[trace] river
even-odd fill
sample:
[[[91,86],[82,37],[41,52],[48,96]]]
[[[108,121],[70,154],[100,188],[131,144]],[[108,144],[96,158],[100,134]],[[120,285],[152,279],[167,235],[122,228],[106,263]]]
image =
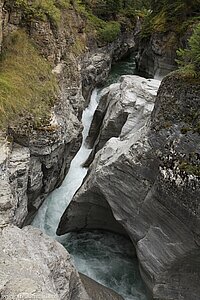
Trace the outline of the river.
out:
[[[100,90],[95,89],[92,94],[89,106],[84,111],[82,116],[83,130],[82,134],[83,138],[82,146],[71,163],[69,171],[61,186],[49,195],[40,208],[31,225],[39,228],[48,235],[61,242],[71,255],[78,270],[83,273],[101,283],[113,289],[123,296],[125,300],[147,300],[145,287],[140,277],[137,259],[134,255],[134,249],[132,243],[124,237],[119,235],[106,232],[98,231],[79,233],[70,233],[60,237],[56,236],[56,230],[61,216],[77,190],[80,186],[87,173],[87,169],[82,167],[83,163],[85,162],[91,151],[87,146],[85,142],[93,116],[99,100]],[[130,75],[135,73],[135,69],[133,56],[114,65],[106,82],[105,86],[117,81],[120,75]]]

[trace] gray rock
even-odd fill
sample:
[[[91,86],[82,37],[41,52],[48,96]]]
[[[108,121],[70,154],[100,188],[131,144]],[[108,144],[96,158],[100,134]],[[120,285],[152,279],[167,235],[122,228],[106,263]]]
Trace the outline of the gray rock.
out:
[[[200,293],[199,281],[200,277],[200,241],[199,237],[200,227],[199,201],[200,197],[200,166],[199,114],[200,108],[199,104],[200,90],[196,82],[187,82],[178,75],[174,74],[165,78],[159,90],[154,110],[151,117],[151,123],[147,119],[140,128],[135,127],[134,122],[125,123],[118,138],[111,138],[97,154],[89,169],[88,175],[82,186],[76,194],[63,216],[58,229],[58,233],[63,233],[71,230],[84,228],[83,223],[78,221],[86,219],[90,227],[100,228],[103,221],[98,218],[98,206],[107,201],[106,216],[112,215],[124,228],[135,245],[140,265],[141,274],[154,299],[164,300],[198,300]],[[106,218],[107,230],[112,230],[113,220]],[[99,198],[94,192],[98,191]]]
[[[0,169],[0,187],[1,191],[0,200],[0,227],[5,225],[11,223],[21,226],[27,214],[27,196],[28,174],[30,158],[30,154],[29,149],[15,144],[11,148],[11,145],[2,138],[0,145],[1,152]]]
[[[0,293],[2,299],[36,299],[81,300],[123,300],[123,298],[113,291],[105,287],[84,275],[79,275],[72,263],[69,254],[62,245],[44,234],[39,230],[29,226],[22,229],[10,225],[0,230],[0,249],[1,253],[0,262]]]
[[[137,131],[146,123],[154,105],[155,96],[160,83],[158,80],[147,79],[137,76],[127,76],[121,76],[119,83],[114,84],[102,91],[102,96],[94,116],[87,139],[89,146],[93,147],[95,143],[96,152],[100,150],[111,137],[118,137],[121,133],[121,138],[131,130]],[[96,138],[94,142],[94,137]]]
[[[125,167],[124,160],[124,153],[129,154],[131,147],[140,147],[138,156],[143,154],[143,145],[148,143],[142,141],[146,129],[145,125],[148,121],[151,112],[153,108],[153,103],[160,82],[155,80],[149,80],[135,76],[123,76],[119,84],[112,85],[106,90],[109,104],[104,118],[101,127],[97,141],[101,141],[105,142],[111,135],[115,136],[116,132],[110,129],[117,128],[117,133],[122,132],[118,139],[111,138],[101,154],[97,153],[95,160],[89,170],[88,175],[79,191],[78,191],[70,204],[64,214],[59,225],[57,232],[59,234],[80,229],[106,229],[125,234],[120,225],[114,219],[118,221],[122,219],[116,213],[116,208],[111,211],[109,206],[108,195],[108,188],[110,193],[114,193],[116,200],[122,194],[124,184],[122,184],[122,192],[118,190],[120,186],[115,178],[116,174],[110,175],[110,168],[115,161],[118,163],[119,158],[122,158],[122,166],[119,165],[117,170],[123,178],[127,175],[123,168]],[[120,114],[123,114],[123,108],[127,115],[126,121],[124,125],[119,122],[119,128],[116,126],[112,127],[111,124],[117,124]],[[104,189],[101,185],[99,178],[109,175],[106,180],[108,187]],[[103,96],[99,104],[101,107],[101,101],[105,102],[105,96]],[[144,197],[146,194],[147,186],[144,190]],[[126,193],[131,195],[131,190]],[[128,174],[133,171],[127,170]],[[137,198],[142,196],[138,194]],[[137,142],[136,146],[132,145]],[[108,167],[108,171],[104,170]],[[143,181],[141,185],[143,188]],[[115,206],[118,205],[116,201]]]
[[[13,199],[15,202],[13,207],[12,207],[14,218],[12,223],[17,225],[20,226],[24,220],[28,212],[27,209],[27,204],[28,200],[27,193],[28,179],[28,175],[30,159],[30,153],[29,149],[16,144],[13,144],[12,150],[9,157],[8,168],[9,177],[9,181],[12,192]]]
[[[123,297],[118,294],[112,290],[96,282],[90,278],[83,274],[79,273],[81,280],[89,296],[94,300],[123,300]]]
[[[135,31],[128,33],[122,34],[117,40],[101,48],[91,49],[83,58],[81,62],[81,69],[83,89],[83,95],[86,100],[87,104],[93,89],[97,86],[101,86],[106,80],[110,71],[112,62],[115,62],[121,59],[132,51],[136,48],[135,37]]]
[[[0,291],[2,299],[23,299],[27,298],[32,299],[61,299],[65,300],[70,299],[90,300],[91,299],[86,292],[78,274],[71,262],[70,257],[66,250],[57,242],[43,234],[40,230],[30,227],[26,227],[22,230],[13,226],[9,226],[0,230],[0,249],[1,253],[0,264]]]
[[[145,39],[140,43],[139,52],[137,59],[137,63],[139,71],[143,72],[156,79],[162,79],[166,75],[177,68],[175,60],[176,58],[176,50],[181,46],[180,43],[179,38],[177,34],[173,32],[169,32],[165,33],[153,33],[150,39]]]

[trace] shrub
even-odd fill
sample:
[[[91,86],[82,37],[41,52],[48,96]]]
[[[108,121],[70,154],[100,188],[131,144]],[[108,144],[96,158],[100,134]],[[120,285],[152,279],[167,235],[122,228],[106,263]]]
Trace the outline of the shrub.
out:
[[[195,28],[191,37],[189,38],[188,43],[189,46],[188,49],[180,49],[176,52],[179,58],[177,61],[181,70],[187,74],[189,74],[193,77],[197,76],[198,78],[200,74],[200,22]]]
[[[31,19],[32,18],[40,19],[45,21],[47,17],[53,22],[56,24],[60,21],[61,14],[60,9],[65,8],[66,8],[70,5],[70,1],[68,0],[37,0],[33,1],[27,0],[14,0],[14,4],[21,9],[22,9],[27,18]]]
[[[112,21],[107,23],[106,23],[104,28],[100,29],[99,32],[99,37],[101,41],[106,42],[112,42],[119,36],[120,32],[120,24],[118,22]]]

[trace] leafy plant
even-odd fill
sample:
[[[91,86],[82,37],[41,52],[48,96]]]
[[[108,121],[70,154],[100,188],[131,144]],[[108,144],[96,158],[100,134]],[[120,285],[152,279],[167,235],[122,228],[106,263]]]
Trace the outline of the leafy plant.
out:
[[[177,62],[183,73],[189,74],[193,77],[196,77],[200,75],[200,22],[194,29],[192,36],[189,38],[188,43],[188,48],[186,49],[181,49],[177,50],[177,54],[179,58]]]

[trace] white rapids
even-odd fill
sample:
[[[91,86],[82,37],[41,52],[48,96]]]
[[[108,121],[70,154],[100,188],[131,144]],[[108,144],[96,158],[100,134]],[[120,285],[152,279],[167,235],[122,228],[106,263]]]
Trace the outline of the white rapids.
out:
[[[92,119],[98,103],[97,89],[94,89],[91,98],[89,105],[84,111],[82,117],[83,130],[82,135],[83,138],[81,147],[74,158],[71,163],[70,168],[61,186],[55,190],[49,195],[40,208],[32,223],[33,226],[39,228],[43,231],[50,236],[54,237],[55,239],[60,240],[60,238],[56,236],[56,230],[58,226],[61,217],[64,211],[70,202],[73,196],[82,183],[83,180],[87,173],[87,168],[83,168],[82,166],[90,154],[92,149],[88,149],[85,141],[88,134]]]
[[[89,106],[83,111],[82,122],[84,128],[82,134],[83,138],[81,147],[71,163],[70,168],[61,186],[55,190],[49,195],[40,208],[32,223],[33,226],[39,228],[48,235],[60,242],[70,253],[78,270],[83,273],[91,277],[97,281],[113,289],[123,296],[127,300],[147,300],[145,287],[140,277],[137,259],[133,256],[134,251],[131,242],[124,238],[118,235],[110,233],[96,231],[83,233],[71,233],[58,237],[55,233],[62,215],[75,193],[81,185],[83,180],[87,173],[87,168],[82,167],[92,150],[88,148],[85,142],[92,121],[93,115],[98,104],[99,95],[96,88],[92,93]]]

